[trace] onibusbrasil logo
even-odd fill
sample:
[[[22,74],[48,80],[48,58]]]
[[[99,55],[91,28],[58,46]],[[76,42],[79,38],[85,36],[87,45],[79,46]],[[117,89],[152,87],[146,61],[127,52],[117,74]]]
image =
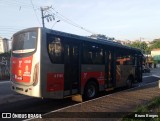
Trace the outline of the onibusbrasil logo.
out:
[[[7,119],[12,118],[20,118],[18,119],[24,118],[22,119],[27,118],[42,118],[42,115],[40,114],[26,113],[2,113],[2,117],[3,119],[6,118],[4,119],[9,118]]]

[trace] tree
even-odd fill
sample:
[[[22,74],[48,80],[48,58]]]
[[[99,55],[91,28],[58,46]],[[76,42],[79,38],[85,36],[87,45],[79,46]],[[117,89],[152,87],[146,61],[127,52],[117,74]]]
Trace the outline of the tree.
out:
[[[153,49],[160,48],[160,39],[154,39],[151,43],[150,49],[152,50]]]
[[[149,54],[150,52],[149,53],[149,48],[146,42],[142,41],[144,42],[137,41],[139,42],[136,41],[130,44],[128,44],[128,46],[136,48],[141,50],[143,54],[144,53],[145,54]]]
[[[126,45],[132,47],[136,48],[141,49],[141,43],[139,42],[134,42],[130,44],[128,44]]]
[[[147,46],[146,42],[141,42],[140,44],[141,48],[140,48],[143,53],[147,54],[148,44]]]

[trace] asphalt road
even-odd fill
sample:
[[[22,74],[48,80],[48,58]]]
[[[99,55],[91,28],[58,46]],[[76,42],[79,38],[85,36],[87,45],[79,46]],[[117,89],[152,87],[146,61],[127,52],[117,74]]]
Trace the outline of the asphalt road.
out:
[[[11,89],[10,81],[9,80],[7,81],[1,81],[0,84],[0,97],[12,94],[15,94]]]
[[[47,99],[35,98],[22,95],[12,92],[10,88],[10,83],[6,81],[4,82],[1,81],[0,84],[0,112],[13,112],[11,113],[17,112],[22,113],[26,112],[35,113],[43,113],[43,114],[51,111],[56,110],[60,108],[75,104],[78,103],[73,101],[70,98],[66,99],[57,100],[53,99]],[[159,69],[155,69],[151,70],[151,73],[145,73],[143,76],[146,78],[143,78],[143,82],[135,86],[137,86],[142,85],[146,83],[149,83],[157,81],[160,79],[158,76],[160,76]],[[105,95],[109,93],[113,93],[120,90],[117,90],[113,92],[108,92],[101,94],[104,95]],[[150,76],[152,75],[156,75],[158,77]]]
[[[151,68],[151,72],[149,73],[143,73],[143,76],[149,76],[153,75],[158,76],[160,77],[160,68]]]

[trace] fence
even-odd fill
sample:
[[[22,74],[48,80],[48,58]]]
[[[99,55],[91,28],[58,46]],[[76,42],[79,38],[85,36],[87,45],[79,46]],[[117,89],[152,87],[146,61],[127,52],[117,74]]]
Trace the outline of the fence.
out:
[[[2,53],[4,54],[0,54],[0,80],[9,80],[10,78],[10,53]]]

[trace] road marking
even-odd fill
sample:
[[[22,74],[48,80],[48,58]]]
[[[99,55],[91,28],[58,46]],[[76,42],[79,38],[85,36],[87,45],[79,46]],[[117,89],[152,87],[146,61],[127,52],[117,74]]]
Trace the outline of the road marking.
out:
[[[152,77],[155,77],[160,78],[160,76],[156,75],[152,75],[148,76],[144,76],[141,78],[146,78],[154,76]]]
[[[155,77],[160,78],[160,76],[156,75],[151,75]]]
[[[151,75],[149,76],[142,76],[142,78],[147,78],[153,76]]]
[[[3,81],[1,82],[0,80],[0,84],[9,83],[11,82],[9,81]]]

